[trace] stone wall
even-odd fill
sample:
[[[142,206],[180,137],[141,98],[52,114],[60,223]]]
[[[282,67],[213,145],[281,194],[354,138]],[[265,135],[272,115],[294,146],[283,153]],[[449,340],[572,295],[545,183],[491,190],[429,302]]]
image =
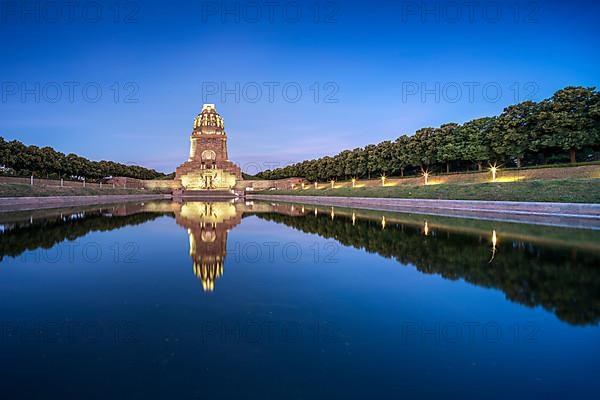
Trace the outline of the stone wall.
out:
[[[95,183],[79,181],[62,180],[62,187],[76,187],[80,188],[84,186],[88,188],[112,188],[112,185]],[[21,184],[30,185],[31,182],[29,177],[0,176],[0,184]],[[61,187],[61,180],[45,179],[41,179],[34,176],[34,186],[51,187]]]
[[[106,181],[112,187],[113,183],[115,188],[141,189],[145,187],[143,183],[144,181],[135,178],[125,177],[114,177]]]
[[[142,183],[144,188],[152,190],[160,190],[171,191],[176,190],[181,188],[181,182],[178,180],[143,180]]]
[[[273,180],[246,180],[238,181],[235,187],[235,190],[244,191],[255,191],[275,189],[276,190],[288,190],[292,189],[292,185],[298,186],[306,180],[300,178],[287,178],[289,179]]]
[[[272,189],[281,190],[288,190],[292,188],[292,185],[299,186],[304,180],[300,178],[288,178],[290,179],[274,180],[238,180],[234,188],[236,191],[241,192],[247,191],[248,188],[253,191],[268,190]],[[181,183],[177,180],[146,180],[142,181],[139,181],[142,186],[147,189],[168,190],[172,190],[170,191],[181,189]],[[134,182],[129,177],[128,179],[128,186]]]
[[[20,197],[0,198],[0,212],[34,210],[49,208],[54,208],[78,206],[85,205],[112,204],[128,202],[158,200],[166,200],[171,199],[171,195],[167,194],[159,194],[139,195],[119,195],[75,196],[59,196],[37,197]]]

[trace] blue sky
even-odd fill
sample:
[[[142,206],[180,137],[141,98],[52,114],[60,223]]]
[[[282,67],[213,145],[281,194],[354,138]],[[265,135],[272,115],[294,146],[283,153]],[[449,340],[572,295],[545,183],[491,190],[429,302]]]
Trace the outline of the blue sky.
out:
[[[0,136],[98,159],[138,164],[169,172],[186,159],[193,119],[205,101],[215,104],[227,123],[230,158],[251,173],[264,168],[321,156],[412,133],[419,128],[498,114],[507,105],[527,99],[541,100],[567,85],[598,86],[599,5],[595,2],[517,1],[503,2],[397,1],[274,2],[189,2],[83,2],[71,9],[62,2],[4,2],[0,14],[1,49]]]

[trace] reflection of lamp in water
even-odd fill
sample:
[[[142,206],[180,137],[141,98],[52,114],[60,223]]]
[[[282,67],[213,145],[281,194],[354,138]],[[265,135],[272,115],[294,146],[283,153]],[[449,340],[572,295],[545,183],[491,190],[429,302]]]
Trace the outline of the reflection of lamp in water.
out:
[[[318,210],[319,209],[315,208],[314,213],[315,216],[319,215],[318,214]]]
[[[382,216],[382,222],[381,220],[382,230],[384,230],[386,226],[386,223],[385,216]]]
[[[424,228],[424,235],[427,236],[429,235],[429,230],[428,223],[429,222],[425,221]]]
[[[490,264],[493,260],[495,256],[497,248],[496,249],[497,243],[497,237],[496,232],[497,231],[493,230],[492,235],[492,255],[490,260],[489,261]]]
[[[301,210],[302,214],[306,213],[305,212],[305,208],[303,205]]]
[[[331,211],[330,216],[331,214],[331,219],[334,220],[335,215],[334,208],[335,207],[331,207]]]
[[[352,224],[354,227],[356,219],[356,215],[354,211],[352,214]]]

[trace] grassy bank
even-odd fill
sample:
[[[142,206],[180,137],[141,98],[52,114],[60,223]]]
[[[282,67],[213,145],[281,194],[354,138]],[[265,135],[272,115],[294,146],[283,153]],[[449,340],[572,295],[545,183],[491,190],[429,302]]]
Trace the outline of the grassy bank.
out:
[[[600,203],[600,179],[568,179],[566,180],[555,180],[487,183],[454,183],[434,185],[409,185],[378,187],[310,189],[301,190],[271,191],[256,192],[261,194],[278,195],[331,196],[352,197],[410,198],[419,199],[474,200],[505,201],[569,202],[580,203]]]
[[[98,195],[116,195],[139,194],[152,194],[156,192],[150,190],[128,189],[99,188],[67,187],[57,187],[32,186],[24,184],[0,184],[0,197],[36,197],[59,196],[75,196]]]

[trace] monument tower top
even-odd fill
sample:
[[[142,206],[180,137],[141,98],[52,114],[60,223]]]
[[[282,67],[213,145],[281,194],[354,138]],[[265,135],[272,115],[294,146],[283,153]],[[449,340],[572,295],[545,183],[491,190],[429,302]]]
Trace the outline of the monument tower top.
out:
[[[224,134],[224,123],[223,119],[217,112],[214,104],[204,104],[200,113],[196,117],[194,121],[194,134]]]

